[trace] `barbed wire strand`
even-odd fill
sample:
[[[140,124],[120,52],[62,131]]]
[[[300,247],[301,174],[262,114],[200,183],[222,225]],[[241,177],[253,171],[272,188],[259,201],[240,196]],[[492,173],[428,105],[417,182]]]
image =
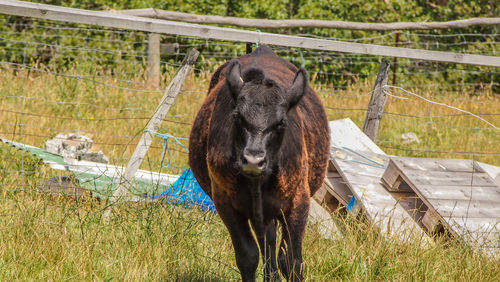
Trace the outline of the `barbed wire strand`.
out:
[[[409,91],[401,87],[395,86],[387,85],[383,87],[385,88],[389,88],[401,90],[407,94],[414,96],[423,100],[429,103],[438,105],[450,108],[464,113],[472,116],[484,122],[494,128],[495,130],[500,131],[500,128],[499,128],[485,119],[475,114],[470,112],[453,106],[447,105],[448,104],[433,101],[415,93]],[[395,96],[387,92],[385,92],[386,94],[390,96],[395,97]],[[396,98],[400,98],[402,97],[398,97]]]

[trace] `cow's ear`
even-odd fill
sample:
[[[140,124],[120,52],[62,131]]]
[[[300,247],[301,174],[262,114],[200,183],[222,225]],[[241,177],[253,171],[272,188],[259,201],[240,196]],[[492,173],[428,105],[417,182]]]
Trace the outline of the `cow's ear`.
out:
[[[237,97],[240,92],[243,85],[243,80],[241,76],[241,66],[238,60],[234,60],[228,65],[227,70],[226,77],[226,81],[233,97],[236,100]]]
[[[301,68],[296,72],[295,77],[292,86],[290,87],[286,93],[286,97],[289,107],[290,108],[294,107],[300,100],[304,95],[307,89],[308,85],[308,78],[307,71],[303,68]]]

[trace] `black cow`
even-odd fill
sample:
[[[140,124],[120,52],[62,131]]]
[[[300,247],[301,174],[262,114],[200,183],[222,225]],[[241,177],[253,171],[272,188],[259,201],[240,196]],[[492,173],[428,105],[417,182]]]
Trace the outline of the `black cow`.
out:
[[[212,77],[207,97],[196,117],[191,133],[189,162],[194,174],[202,188],[213,200],[219,214],[229,231],[234,246],[236,259],[243,281],[254,281],[259,258],[259,249],[251,232],[250,224],[253,228],[265,263],[264,276],[266,280],[279,279],[278,267],[287,280],[303,280],[302,263],[302,242],[309,210],[310,198],[321,185],[325,175],[329,153],[329,132],[326,114],[318,96],[308,84],[307,72],[303,68],[299,69],[287,61],[275,55],[271,49],[265,45],[257,48],[254,52],[232,60],[219,67]],[[276,230],[278,221],[282,229],[282,237],[277,262],[276,257]]]

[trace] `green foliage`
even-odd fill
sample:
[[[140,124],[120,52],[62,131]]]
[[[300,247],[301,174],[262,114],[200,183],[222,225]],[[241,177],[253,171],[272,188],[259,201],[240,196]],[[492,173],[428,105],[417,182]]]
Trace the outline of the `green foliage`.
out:
[[[272,19],[312,19],[354,21],[360,22],[443,21],[485,16],[496,16],[497,8],[493,0],[458,1],[446,0],[424,1],[394,1],[290,0],[267,1],[261,0],[242,1],[230,0],[164,0],[158,1],[120,0],[111,2],[102,0],[95,1],[81,0],[50,0],[43,3],[95,10],[154,8],[199,14]],[[102,32],[90,29],[84,30],[51,30],[52,22],[7,16],[1,18],[0,35],[6,41],[0,41],[0,60],[18,63],[38,63],[67,68],[82,64],[74,61],[81,61],[106,69],[115,69],[117,65],[129,65],[132,71],[137,71],[137,65],[144,63],[147,37],[143,32]],[[463,29],[455,29],[401,32],[399,42],[404,47],[493,55],[500,39],[497,26],[476,26]],[[434,78],[436,74],[430,74],[428,70],[442,72],[441,83],[452,90],[474,92],[479,87],[490,87],[494,93],[500,93],[500,77],[497,73],[489,74],[490,68],[452,64],[424,63],[399,58],[397,72],[404,72],[398,78],[398,85],[416,84],[425,79]],[[376,73],[381,59],[392,60],[392,58],[381,58],[372,56],[315,52],[303,49],[307,71],[316,74],[318,79],[339,86],[345,86]],[[201,49],[204,61],[196,67],[211,70],[221,62],[245,53],[245,46],[241,43],[225,43],[175,36],[163,36],[163,42],[175,42],[180,44],[182,54],[191,46]],[[395,45],[395,32],[385,32],[357,30],[308,28],[270,29],[263,31],[287,34],[300,34],[368,43],[390,45]],[[302,62],[297,48],[278,48],[280,54],[299,66]],[[162,57],[165,62],[177,64],[182,60],[182,56]],[[488,34],[492,36],[445,36],[452,34]],[[63,26],[89,28],[89,26],[67,24]]]

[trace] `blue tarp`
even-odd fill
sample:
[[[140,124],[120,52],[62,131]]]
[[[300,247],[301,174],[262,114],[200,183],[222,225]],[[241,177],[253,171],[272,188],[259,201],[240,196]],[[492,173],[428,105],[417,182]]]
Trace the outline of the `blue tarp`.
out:
[[[155,199],[165,198],[170,202],[176,204],[185,205],[189,207],[198,207],[204,210],[208,210],[215,213],[215,206],[212,200],[202,189],[196,180],[191,170],[185,170],[176,182],[173,184],[165,191],[159,195],[154,196]]]

